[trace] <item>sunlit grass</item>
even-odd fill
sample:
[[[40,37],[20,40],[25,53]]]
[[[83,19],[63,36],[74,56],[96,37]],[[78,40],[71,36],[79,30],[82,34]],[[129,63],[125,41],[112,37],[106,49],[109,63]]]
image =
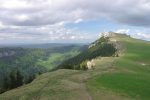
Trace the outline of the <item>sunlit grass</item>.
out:
[[[143,40],[132,39],[128,37],[125,37],[120,35],[120,42],[122,43],[124,48],[125,48],[124,55],[117,60],[116,61],[113,66],[118,69],[118,71],[113,73],[109,73],[101,75],[96,76],[90,83],[98,88],[101,87],[103,87],[109,90],[111,90],[117,93],[125,94],[132,97],[133,98],[143,100],[149,100],[150,98],[150,58],[150,44],[149,42],[141,41]]]

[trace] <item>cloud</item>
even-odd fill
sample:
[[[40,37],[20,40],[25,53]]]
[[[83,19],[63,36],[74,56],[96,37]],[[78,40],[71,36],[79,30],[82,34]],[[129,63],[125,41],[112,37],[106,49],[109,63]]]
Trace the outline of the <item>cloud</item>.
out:
[[[3,24],[13,25],[22,26],[29,26],[44,25],[55,24],[63,21],[66,22],[77,22],[80,20],[78,19],[86,20],[90,20],[99,19],[103,17],[104,17],[113,21],[116,22],[129,25],[142,26],[150,26],[150,17],[149,19],[150,13],[150,1],[148,0],[116,0],[114,4],[114,0],[91,0],[93,1],[87,0],[37,0],[9,0],[9,2],[5,0],[1,0],[0,5],[0,20],[1,20]]]
[[[35,26],[37,27],[25,26],[24,27],[16,26],[17,27],[12,26],[6,27],[2,29],[0,29],[0,40],[7,41],[16,41],[16,40],[20,42],[26,42],[43,43],[56,41],[54,42],[60,42],[60,40],[66,42],[66,41],[69,42],[77,41],[78,42],[88,42],[91,38],[90,36],[84,33],[80,32],[76,31],[78,30],[72,29],[68,29],[66,28],[62,25],[48,25],[46,26]]]
[[[125,34],[129,35],[134,38],[145,40],[146,40],[150,41],[150,34],[149,34],[142,30],[132,29],[133,30],[129,29],[119,29],[114,32],[118,33]]]
[[[114,32],[119,33],[124,33],[128,34],[130,31],[130,29],[119,29]]]
[[[1,40],[10,39],[22,39],[37,40],[35,39],[42,41],[42,39],[46,41],[62,39],[67,41],[67,39],[72,40],[78,39],[83,41],[87,39],[87,38],[91,39],[92,35],[93,34],[88,34],[88,36],[86,36],[84,32],[80,32],[76,30],[65,28],[65,24],[68,23],[80,23],[86,21],[99,20],[104,18],[110,21],[125,25],[134,26],[150,27],[150,17],[149,19],[150,14],[150,1],[148,0],[114,0],[100,0],[8,0],[10,1],[4,0],[0,0],[0,28]],[[130,30],[118,30],[118,31],[127,33]]]
[[[78,19],[73,23],[77,23],[75,24],[82,22],[84,20],[82,19]]]
[[[150,41],[150,34],[142,33],[135,33],[131,35],[133,36],[132,37],[140,39],[146,40]]]

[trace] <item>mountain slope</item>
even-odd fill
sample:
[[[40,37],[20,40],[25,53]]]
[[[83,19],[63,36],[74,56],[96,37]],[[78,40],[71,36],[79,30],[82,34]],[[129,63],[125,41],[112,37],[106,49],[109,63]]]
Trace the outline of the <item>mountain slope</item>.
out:
[[[85,64],[88,60],[92,60],[92,59],[100,56],[102,57],[106,57],[115,56],[116,51],[117,51],[116,47],[116,43],[111,42],[109,37],[105,37],[103,34],[102,37],[101,37],[94,42],[89,45],[88,49],[87,49],[83,52],[82,52],[76,56],[72,58],[67,60],[58,66],[57,68],[74,69],[86,69],[85,66],[85,65],[84,62]],[[111,34],[110,35],[111,37]]]
[[[114,67],[119,71],[115,73],[108,73],[101,76],[96,76],[95,79],[91,80],[90,84],[94,86],[95,87],[104,88],[123,95],[126,95],[133,98],[140,100],[149,100],[150,98],[150,76],[150,42],[148,42],[140,40],[130,38],[123,35],[119,35],[118,33],[117,38],[120,42],[121,40],[121,42],[125,49],[124,52],[123,56],[119,57],[114,63]]]
[[[122,34],[114,34],[111,38],[112,40],[116,39],[119,49],[120,47],[121,52],[119,53],[119,57],[99,57],[94,60],[96,66],[94,70],[83,71],[79,70],[74,70],[62,69],[44,74],[39,76],[31,83],[10,91],[4,93],[0,95],[0,99],[5,100],[135,100],[149,100],[150,98],[149,93],[150,95],[150,72],[150,51],[150,43],[145,41],[134,39]]]
[[[0,93],[2,93],[9,90],[17,87],[23,84],[26,84],[31,82],[37,75],[47,72],[53,68],[57,66],[64,61],[70,58],[75,56],[86,49],[87,47],[88,46],[76,45],[72,45],[64,46],[56,47],[58,46],[57,44],[55,48],[53,43],[53,46],[50,48],[14,48],[10,47],[4,48],[0,48]]]

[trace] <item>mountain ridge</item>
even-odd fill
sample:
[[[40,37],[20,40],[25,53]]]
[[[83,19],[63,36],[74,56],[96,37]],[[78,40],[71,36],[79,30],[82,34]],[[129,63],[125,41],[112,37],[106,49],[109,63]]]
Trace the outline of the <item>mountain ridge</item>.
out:
[[[150,59],[149,55],[150,47],[150,43],[145,41],[137,40],[139,39],[134,39],[126,35],[122,34],[116,34],[115,32],[115,36],[112,37],[112,39],[116,39],[121,45],[121,52],[119,53],[119,57],[98,57],[94,59],[96,65],[94,70],[86,70],[88,71],[79,70],[61,69],[51,72],[46,73],[39,76],[31,83],[13,90],[12,90],[0,95],[0,99],[5,100],[27,100],[31,99],[36,100],[100,100],[98,99],[104,100],[108,100],[112,99],[117,100],[148,100],[150,99],[149,92],[150,94],[149,83],[150,83],[149,78],[150,65],[149,61]]]

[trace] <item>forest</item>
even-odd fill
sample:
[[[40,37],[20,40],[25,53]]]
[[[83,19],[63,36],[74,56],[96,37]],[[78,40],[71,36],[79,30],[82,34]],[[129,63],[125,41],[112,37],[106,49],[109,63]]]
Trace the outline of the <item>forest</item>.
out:
[[[66,60],[74,56],[85,49],[86,47],[87,46],[77,45],[66,45],[64,46],[56,46],[49,48],[31,48],[13,47],[6,47],[0,48],[0,93],[2,93],[6,91],[20,86],[28,83],[33,82],[31,81],[37,77],[35,76],[37,76],[43,73],[50,71],[51,69],[65,60]],[[57,64],[57,57],[51,61],[53,63],[49,65],[46,65],[50,67],[50,68],[46,67],[42,62],[50,62],[50,61],[56,54],[63,58],[64,59],[60,60]],[[73,52],[76,52],[76,54],[73,54]]]
[[[73,45],[55,46],[51,48],[30,48],[24,47],[26,48],[18,47],[10,47],[0,48],[0,93],[2,93],[6,91],[20,86],[31,82],[39,75],[46,72],[55,70],[63,68],[64,69],[75,69],[77,70],[84,69],[83,66],[86,66],[86,61],[87,61],[100,56],[104,57],[113,56],[117,50],[114,44],[110,42],[109,43],[109,38],[103,36],[97,40],[89,45]]]
[[[105,37],[103,36],[97,40],[89,45],[89,48],[83,52],[82,52],[78,55],[65,61],[57,67],[55,68],[57,69],[61,68],[70,69],[78,69],[76,70],[82,69],[80,65],[84,63],[85,64],[87,64],[83,62],[90,60],[92,60],[94,58],[102,56],[100,57],[106,57],[115,56],[115,54],[117,50],[115,46],[115,44],[114,44],[109,41],[109,37]]]

